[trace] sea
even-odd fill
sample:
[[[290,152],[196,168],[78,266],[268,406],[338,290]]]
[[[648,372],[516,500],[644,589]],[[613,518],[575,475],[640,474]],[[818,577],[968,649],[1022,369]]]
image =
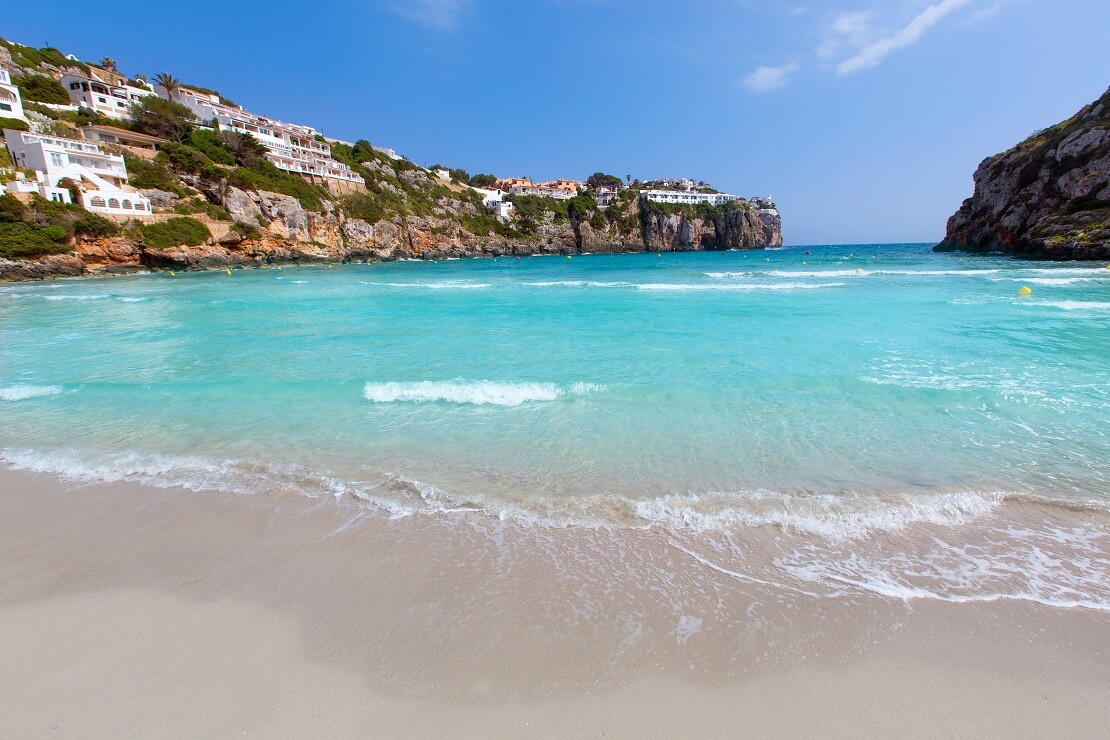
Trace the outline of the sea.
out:
[[[588,255],[301,266],[77,279],[0,286],[0,465],[86,483],[125,481],[210,494],[309,497],[385,520],[426,517],[470,527],[496,521],[531,531],[662,532],[681,558],[724,576],[817,596],[963,601],[1023,600],[1061,608],[1110,609],[1110,266],[932,252],[928,244],[803,246],[753,251]]]

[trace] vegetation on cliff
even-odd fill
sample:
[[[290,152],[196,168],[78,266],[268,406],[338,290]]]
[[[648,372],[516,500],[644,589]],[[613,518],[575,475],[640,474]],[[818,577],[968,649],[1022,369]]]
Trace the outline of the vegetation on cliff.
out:
[[[974,174],[975,192],[949,220],[944,241],[936,247],[937,251],[960,250],[980,252],[995,251],[1028,257],[1059,259],[1110,259],[1110,89],[1101,97],[1065,121],[1037,132],[1010,150],[985,159]]]
[[[77,236],[94,237],[110,236],[118,232],[118,227],[107,219],[87,211],[79,206],[48,201],[38,196],[33,196],[29,204],[25,204],[10,194],[0,195],[0,256],[8,259],[34,257],[47,254],[58,254],[73,250],[72,243]]]

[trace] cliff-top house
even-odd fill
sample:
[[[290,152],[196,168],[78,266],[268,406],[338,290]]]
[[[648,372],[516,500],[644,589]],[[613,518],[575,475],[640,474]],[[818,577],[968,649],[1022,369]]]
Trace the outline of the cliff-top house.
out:
[[[88,76],[69,74],[62,75],[59,82],[66,89],[73,104],[92,110],[101,115],[117,119],[130,118],[130,105],[145,96],[154,95],[153,89],[136,87],[120,81],[124,78],[91,67]]]
[[[227,105],[217,94],[200,92],[186,87],[174,88],[171,96],[163,86],[157,86],[154,91],[161,97],[181,104],[188,108],[204,123],[212,122],[222,131],[247,133],[267,148],[266,159],[280,169],[300,176],[307,181],[324,186],[335,193],[365,191],[364,179],[348,166],[332,158],[330,145],[312,127],[285,123],[254,114],[238,106]]]

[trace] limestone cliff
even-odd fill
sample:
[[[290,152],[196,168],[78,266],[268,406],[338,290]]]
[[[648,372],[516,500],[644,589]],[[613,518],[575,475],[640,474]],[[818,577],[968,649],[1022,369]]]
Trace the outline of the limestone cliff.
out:
[[[974,174],[975,192],[948,221],[945,240],[934,249],[941,251],[1001,252],[1029,258],[1110,260],[1110,90],[1066,121],[1038,133],[1008,151],[985,159]]]
[[[717,213],[699,216],[632,198],[624,212],[607,217],[600,210],[589,213],[590,218],[558,218],[554,211],[545,212],[534,233],[524,238],[510,238],[494,232],[474,233],[464,226],[472,204],[460,200],[440,204],[439,213],[425,216],[399,214],[374,222],[351,217],[327,201],[319,212],[305,209],[296,198],[276,193],[227,187],[218,193],[205,193],[229,213],[233,221],[220,221],[194,214],[209,226],[213,237],[204,245],[152,248],[133,235],[75,239],[72,253],[15,260],[0,260],[0,280],[28,280],[87,274],[113,274],[151,269],[190,270],[278,264],[508,256],[514,255],[753,249],[782,245],[779,212],[740,200]],[[169,217],[181,199],[169,192],[148,190],[143,192]],[[231,228],[232,223],[260,223],[261,229],[247,237]]]

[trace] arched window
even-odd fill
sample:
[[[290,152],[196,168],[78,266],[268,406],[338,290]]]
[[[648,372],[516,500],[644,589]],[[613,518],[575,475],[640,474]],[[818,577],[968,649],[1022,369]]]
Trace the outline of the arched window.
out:
[[[130,200],[123,200],[122,203],[122,208],[125,209],[130,209],[132,208],[132,204]]]
[[[136,202],[134,205],[135,210],[140,211],[145,211],[146,209],[144,203],[140,202]]]
[[[94,196],[90,201],[90,207],[97,208],[106,208],[105,200],[98,196]]]
[[[116,208],[116,209],[120,208],[120,204],[118,200],[114,198],[108,199],[108,208]]]

